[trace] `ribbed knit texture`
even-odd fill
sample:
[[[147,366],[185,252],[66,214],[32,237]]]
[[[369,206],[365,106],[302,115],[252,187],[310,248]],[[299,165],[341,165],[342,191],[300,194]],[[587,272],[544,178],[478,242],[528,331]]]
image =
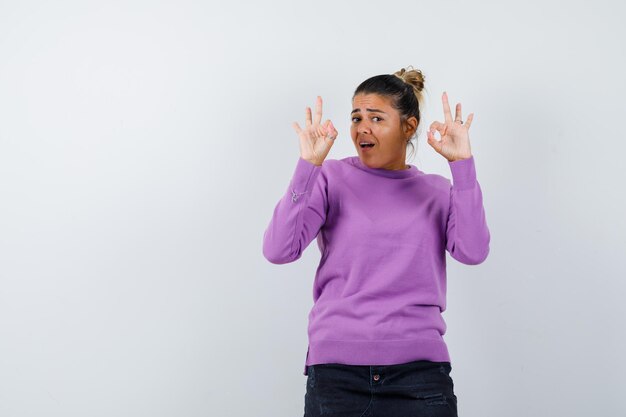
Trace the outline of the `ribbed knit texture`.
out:
[[[481,189],[477,180],[474,157],[449,163],[453,182],[441,175],[424,173],[412,165],[403,171],[369,168],[356,155],[338,160],[328,159],[319,167],[299,157],[287,190],[276,206],[263,238],[263,254],[271,263],[284,264],[297,260],[316,236],[321,255],[313,286],[313,306],[309,314],[309,345],[303,374],[308,376],[307,365],[325,363],[357,365],[391,365],[417,360],[451,361],[445,341],[446,324],[441,314],[446,308],[446,251],[459,262],[470,265],[482,263],[489,254],[490,233],[486,221]]]

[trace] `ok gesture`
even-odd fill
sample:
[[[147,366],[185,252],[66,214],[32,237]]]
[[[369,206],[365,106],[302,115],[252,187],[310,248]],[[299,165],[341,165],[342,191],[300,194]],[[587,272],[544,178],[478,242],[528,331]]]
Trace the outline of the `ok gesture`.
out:
[[[311,107],[306,107],[305,114],[305,127],[302,129],[296,121],[292,125],[299,137],[301,157],[311,162],[316,165],[321,165],[327,156],[338,134],[337,130],[329,119],[324,122],[324,124],[320,124],[322,119],[322,100],[321,96],[317,96],[315,111],[315,115],[312,119]]]
[[[462,121],[461,110],[461,103],[456,103],[456,112],[454,121],[452,118],[447,94],[445,91],[442,97],[445,122],[443,123],[435,121],[431,124],[427,136],[427,141],[436,151],[443,156],[450,162],[462,159],[467,159],[472,156],[468,132],[473,119],[473,113],[470,113],[465,123]],[[435,131],[438,131],[441,137],[439,141],[435,139]]]

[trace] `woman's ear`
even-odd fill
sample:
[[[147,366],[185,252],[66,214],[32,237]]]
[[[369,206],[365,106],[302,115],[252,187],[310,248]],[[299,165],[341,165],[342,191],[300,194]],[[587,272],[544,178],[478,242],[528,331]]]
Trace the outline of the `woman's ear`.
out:
[[[409,118],[403,123],[404,132],[408,140],[415,132],[417,128],[418,124],[417,118],[413,116]]]

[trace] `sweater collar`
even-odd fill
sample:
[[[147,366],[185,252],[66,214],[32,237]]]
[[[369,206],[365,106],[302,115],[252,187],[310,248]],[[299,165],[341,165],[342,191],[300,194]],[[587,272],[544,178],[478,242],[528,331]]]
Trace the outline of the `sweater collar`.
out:
[[[382,168],[373,168],[369,167],[362,162],[359,156],[352,156],[347,158],[346,158],[349,163],[358,168],[362,170],[370,173],[376,175],[391,178],[408,178],[416,176],[422,173],[416,166],[408,164],[409,168],[401,170],[390,170]]]

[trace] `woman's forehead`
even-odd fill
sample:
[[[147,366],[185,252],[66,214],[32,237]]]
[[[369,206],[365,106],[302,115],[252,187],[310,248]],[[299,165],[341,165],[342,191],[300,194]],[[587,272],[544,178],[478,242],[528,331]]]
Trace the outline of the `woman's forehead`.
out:
[[[354,96],[352,101],[353,105],[353,110],[364,111],[368,109],[376,109],[388,111],[392,108],[389,98],[373,93],[369,93],[367,94],[359,94]]]

